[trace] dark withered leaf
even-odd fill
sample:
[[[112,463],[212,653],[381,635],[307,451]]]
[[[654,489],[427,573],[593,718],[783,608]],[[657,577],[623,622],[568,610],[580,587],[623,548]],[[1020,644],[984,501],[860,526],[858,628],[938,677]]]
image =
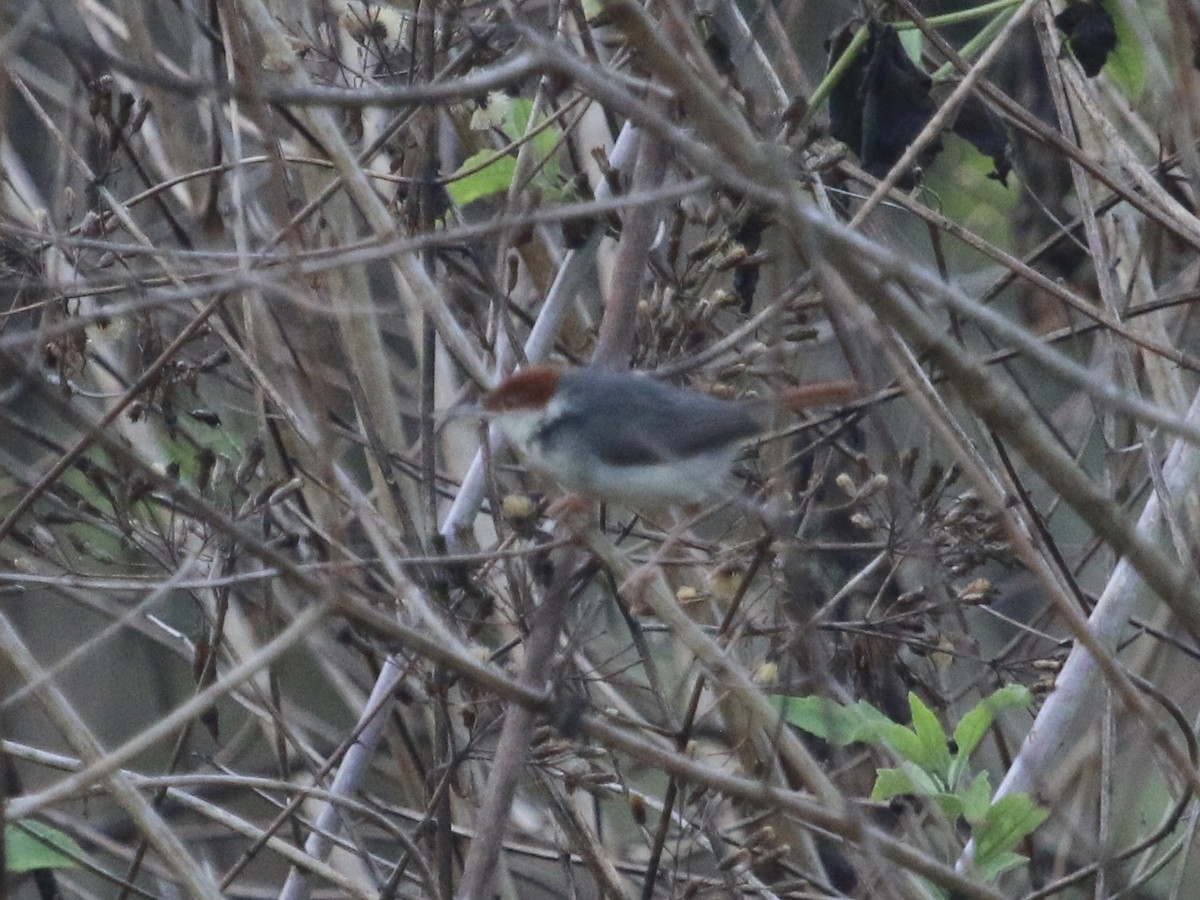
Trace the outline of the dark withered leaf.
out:
[[[750,254],[756,253],[761,245],[761,237],[769,222],[767,216],[760,211],[751,209],[747,214],[744,220],[734,229],[733,236]],[[748,315],[751,309],[760,274],[760,266],[756,264],[738,266],[734,271],[733,284],[734,293],[740,300],[740,309],[743,315]]]
[[[994,170],[989,176],[1007,188],[1007,178],[1012,168],[1012,147],[1007,133],[999,117],[977,93],[971,92],[958,110],[951,131],[970,143],[980,152],[993,160]],[[934,95],[940,99],[939,94],[948,94],[954,89],[954,84],[946,83],[934,91]]]
[[[705,49],[717,71],[724,76],[728,77],[734,74],[734,69],[731,50],[724,36],[714,29],[709,32],[704,41]]]
[[[846,144],[856,155],[861,156],[862,142],[862,94],[869,58],[869,46],[860,51],[833,88],[829,96],[830,133],[835,138]],[[851,21],[827,42],[828,58],[827,71],[832,68],[853,38],[858,26],[856,22]]]
[[[573,250],[581,248],[586,244],[594,226],[594,221],[586,219],[566,219],[561,224],[561,228],[564,244],[569,249]]]
[[[189,415],[195,420],[203,424],[213,428],[219,427],[221,423],[219,414],[211,410],[200,408],[189,410]]]
[[[1099,3],[1071,0],[1066,8],[1055,17],[1055,24],[1066,36],[1068,46],[1089,78],[1095,77],[1102,69],[1109,55],[1117,46],[1117,33],[1113,17]]]
[[[1158,169],[1159,173],[1156,179],[1163,187],[1167,194],[1191,214],[1195,215],[1196,209],[1189,192],[1183,188],[1189,183],[1186,178],[1180,175],[1167,172],[1160,158]]]
[[[862,114],[862,150],[859,155],[863,168],[872,175],[882,176],[892,167],[932,117],[936,109],[930,94],[931,77],[916,66],[908,56],[896,32],[891,26],[873,21],[870,26],[869,62],[864,83]],[[917,161],[921,167],[927,167],[941,150],[941,141],[935,139],[924,148]]]
[[[750,253],[758,252],[761,242],[761,237],[769,222],[768,218],[760,210],[750,210],[744,219],[733,231],[733,237]]]
[[[210,734],[215,742],[220,740],[219,714],[216,706],[207,708],[201,713],[199,718],[201,723]]]
[[[744,315],[749,315],[752,309],[754,297],[760,278],[760,265],[746,265],[735,268],[732,284],[733,290],[740,302],[739,306],[740,312]]]

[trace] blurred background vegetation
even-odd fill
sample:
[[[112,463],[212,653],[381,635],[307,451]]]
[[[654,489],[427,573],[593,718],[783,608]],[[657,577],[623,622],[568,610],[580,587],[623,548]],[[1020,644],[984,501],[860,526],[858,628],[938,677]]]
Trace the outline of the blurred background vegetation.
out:
[[[493,888],[502,897],[1190,897],[1197,689],[1195,444],[1197,221],[1198,10],[1190,0],[1028,3],[591,0],[551,2],[191,0],[0,2],[0,657],[8,894],[13,896],[454,897],[479,834],[504,839]],[[455,415],[513,367],[540,360],[631,366],[724,397],[759,398],[825,379],[857,378],[863,400],[780,420],[737,464],[738,498],[705,511],[561,510],[556,486],[532,475],[469,414]],[[522,704],[535,712],[509,816],[481,820],[500,724]],[[546,596],[565,604],[544,661],[526,659]],[[1060,701],[1038,724],[1049,751],[1023,743],[1046,696]],[[1053,693],[1068,653],[1077,676]]]

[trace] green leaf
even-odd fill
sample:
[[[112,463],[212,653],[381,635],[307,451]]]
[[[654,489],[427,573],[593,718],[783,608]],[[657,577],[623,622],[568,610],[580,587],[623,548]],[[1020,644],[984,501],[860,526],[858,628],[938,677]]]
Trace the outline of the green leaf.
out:
[[[885,745],[904,760],[916,764],[920,764],[923,752],[920,740],[914,731],[900,724],[889,721],[879,727],[879,735]]]
[[[799,697],[782,695],[772,695],[768,698],[772,704],[781,714],[785,722],[806,732],[838,746],[851,742],[857,738],[845,734],[846,723],[844,707],[820,697],[812,696]]]
[[[924,40],[924,35],[917,29],[897,31],[900,42],[906,53],[915,66],[924,71],[922,56]]]
[[[884,767],[878,770],[876,781],[871,794],[871,801],[886,802],[897,796],[911,796],[934,797],[944,793],[939,786],[926,771],[914,763],[905,761],[897,768]]]
[[[945,733],[937,717],[920,699],[915,693],[910,692],[909,701],[913,724],[913,730],[919,742],[921,758],[912,760],[929,772],[945,781],[949,771],[951,758]]]
[[[1130,101],[1136,101],[1140,98],[1146,84],[1146,64],[1145,53],[1119,3],[1114,0],[1101,0],[1101,5],[1112,16],[1117,35],[1117,44],[1115,50],[1110,53],[1105,64],[1104,72]]]
[[[910,692],[909,701],[914,725],[912,729],[887,719],[878,725],[880,737],[902,759],[913,763],[930,773],[944,780],[949,764],[949,753],[945,736],[936,717],[920,700],[915,694]]]
[[[508,191],[516,168],[516,159],[508,155],[498,156],[492,150],[483,150],[466,159],[456,173],[455,178],[447,183],[447,190],[453,202],[461,208],[481,198]],[[460,178],[456,176],[462,172],[471,172]],[[470,171],[479,167],[477,171]]]
[[[962,802],[962,813],[967,822],[974,826],[984,821],[991,802],[991,791],[989,775],[985,772],[980,772],[965,790],[958,792]]]
[[[954,739],[956,746],[956,756],[965,761],[975,750],[990,726],[994,718],[993,714],[986,701],[982,701],[964,715],[954,730]]]
[[[894,725],[883,713],[864,701],[848,707],[819,696],[794,697],[774,694],[770,699],[788,723],[837,746],[843,746],[854,742],[879,743],[881,725]]]
[[[1005,852],[996,855],[986,866],[977,866],[976,868],[980,875],[987,881],[993,881],[1002,873],[1018,866],[1025,864],[1027,860],[1026,856],[1013,852]]]
[[[1012,709],[1028,707],[1032,701],[1032,695],[1030,691],[1025,685],[1013,683],[1000,688],[987,698],[982,701],[996,714]]]
[[[554,124],[531,136],[533,173],[531,183],[554,199],[563,197],[561,168],[556,158],[562,131]],[[528,98],[508,98],[506,111],[500,128],[509,140],[515,142],[523,139],[531,128],[542,125],[546,120],[544,116],[539,116],[533,126],[529,123],[533,110],[533,101]]]
[[[993,864],[1000,855],[1012,850],[1028,835],[1041,825],[1049,815],[1049,811],[1036,805],[1028,794],[1019,792],[1004,796],[991,805],[985,814],[982,824],[973,830],[976,848],[975,863],[982,871]]]
[[[502,128],[511,141],[516,141],[524,137],[529,128],[530,116],[533,110],[533,101],[525,98],[513,98],[511,106],[511,127]],[[557,126],[552,126],[541,131],[531,139],[534,147],[537,152],[539,161],[547,159],[555,152],[559,142],[560,132]],[[539,117],[537,124],[543,124],[545,117]],[[557,175],[557,165],[554,171]]]
[[[967,760],[977,747],[998,714],[1008,709],[1027,707],[1031,701],[1030,691],[1022,685],[1013,684],[1000,688],[982,700],[962,717],[954,731],[956,753],[949,772],[949,785],[956,786],[966,767]]]
[[[496,156],[495,151],[483,150],[473,155],[460,166],[447,186],[450,197],[458,206],[464,206],[476,200],[509,190],[516,170],[516,155]],[[533,101],[527,98],[513,97],[497,92],[489,95],[487,105],[472,116],[472,129],[484,131],[498,129],[509,142],[516,142],[526,137],[533,111]],[[531,183],[551,199],[560,199],[566,195],[560,166],[556,158],[562,131],[556,125],[551,125],[531,137],[532,171]],[[538,124],[545,122],[545,117],[538,117]]]
[[[876,780],[871,793],[870,799],[875,802],[887,802],[898,796],[918,795],[920,793],[916,784],[905,770],[898,768],[880,768],[877,772]]]
[[[956,794],[944,791],[940,791],[931,796],[937,802],[942,811],[949,821],[954,822],[963,814],[963,800]]]
[[[20,820],[6,825],[4,834],[6,863],[8,871],[16,873],[48,868],[77,868],[78,864],[69,856],[44,843],[29,832],[35,833],[45,840],[69,853],[83,857],[85,853],[75,840],[63,832],[38,822],[30,820]]]

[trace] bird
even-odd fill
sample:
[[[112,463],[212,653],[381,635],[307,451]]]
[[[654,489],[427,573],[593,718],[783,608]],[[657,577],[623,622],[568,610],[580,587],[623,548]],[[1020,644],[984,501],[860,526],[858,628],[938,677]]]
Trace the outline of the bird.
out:
[[[771,407],[771,402],[723,400],[695,390],[675,386],[642,373],[587,366],[530,365],[504,378],[483,400],[484,415],[498,425],[506,438],[532,468],[549,476],[570,491],[592,499],[622,503],[631,506],[663,508],[689,506],[730,494],[730,469],[745,443],[764,431]],[[840,381],[790,389],[776,398],[776,404],[791,409],[845,402],[863,394],[856,381]]]

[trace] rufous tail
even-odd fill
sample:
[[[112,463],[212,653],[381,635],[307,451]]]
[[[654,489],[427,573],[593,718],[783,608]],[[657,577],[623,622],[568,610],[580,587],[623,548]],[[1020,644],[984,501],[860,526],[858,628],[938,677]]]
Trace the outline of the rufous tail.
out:
[[[778,401],[783,408],[795,412],[825,406],[837,406],[861,399],[867,393],[858,382],[853,380],[834,380],[798,386],[781,391],[778,396]]]

